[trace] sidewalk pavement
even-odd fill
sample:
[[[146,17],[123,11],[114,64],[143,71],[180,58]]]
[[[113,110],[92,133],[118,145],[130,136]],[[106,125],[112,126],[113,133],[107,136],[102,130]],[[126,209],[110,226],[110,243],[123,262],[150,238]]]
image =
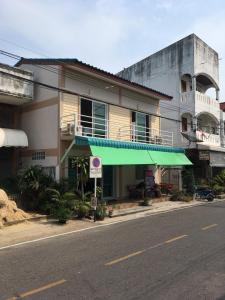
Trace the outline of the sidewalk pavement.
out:
[[[96,228],[102,226],[108,226],[112,224],[123,222],[135,219],[149,216],[157,214],[190,207],[202,205],[208,202],[206,201],[198,201],[194,200],[194,201],[188,203],[182,202],[175,202],[167,201],[163,202],[155,203],[148,207],[139,207],[128,209],[119,210],[114,212],[114,217],[116,213],[118,215],[114,218],[107,218],[103,221],[99,221],[94,223],[93,220],[86,219],[82,220],[70,220],[67,224],[63,225],[59,225],[55,220],[50,220],[44,219],[33,221],[26,221],[22,223],[10,226],[3,227],[0,231],[0,249],[15,244],[22,243],[33,240],[40,239],[44,239],[49,238],[55,235],[61,235],[73,233],[77,231],[87,230],[92,228]],[[213,200],[216,201],[224,201],[222,200]]]

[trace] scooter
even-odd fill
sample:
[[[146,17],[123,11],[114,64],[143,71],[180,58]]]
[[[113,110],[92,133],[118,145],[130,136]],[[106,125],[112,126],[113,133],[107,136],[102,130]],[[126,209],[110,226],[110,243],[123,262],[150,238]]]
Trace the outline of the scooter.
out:
[[[195,198],[198,199],[205,199],[210,202],[212,202],[214,200],[215,196],[214,191],[212,189],[205,187],[197,187],[195,191]]]

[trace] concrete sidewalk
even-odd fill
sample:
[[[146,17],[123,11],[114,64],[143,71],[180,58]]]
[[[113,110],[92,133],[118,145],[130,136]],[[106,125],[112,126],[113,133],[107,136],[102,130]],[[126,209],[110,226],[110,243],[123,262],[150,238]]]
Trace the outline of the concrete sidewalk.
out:
[[[135,219],[149,216],[161,213],[165,213],[171,211],[200,205],[204,205],[208,201],[195,201],[197,200],[188,203],[182,202],[173,202],[169,201],[157,203],[155,203],[151,206],[147,207],[137,207],[135,211],[133,210],[132,215],[130,212],[121,210],[117,217],[113,218],[107,218],[103,221],[95,222],[94,224],[93,220],[86,219],[82,220],[71,220],[65,225],[59,225],[56,221],[44,219],[40,220],[32,221],[26,221],[23,223],[6,227],[0,229],[0,248],[9,246],[9,245],[27,242],[28,241],[38,239],[44,239],[58,235],[68,234],[102,226],[107,226],[113,224],[127,221]],[[213,200],[216,201],[224,201],[222,200]]]

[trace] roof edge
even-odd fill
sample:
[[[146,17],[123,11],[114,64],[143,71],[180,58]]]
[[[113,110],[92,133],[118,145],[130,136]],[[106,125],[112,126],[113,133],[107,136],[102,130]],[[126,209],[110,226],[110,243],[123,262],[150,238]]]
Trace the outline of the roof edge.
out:
[[[106,77],[115,81],[119,83],[124,84],[131,88],[135,88],[139,90],[140,93],[147,93],[153,97],[158,99],[159,100],[172,100],[173,97],[171,96],[155,90],[144,86],[134,82],[124,79],[116,75],[98,68],[85,63],[76,59],[66,59],[40,58],[21,58],[15,65],[15,67],[18,67],[23,64],[45,64],[64,65],[68,65],[68,64],[80,67],[93,73],[93,72],[104,77]]]

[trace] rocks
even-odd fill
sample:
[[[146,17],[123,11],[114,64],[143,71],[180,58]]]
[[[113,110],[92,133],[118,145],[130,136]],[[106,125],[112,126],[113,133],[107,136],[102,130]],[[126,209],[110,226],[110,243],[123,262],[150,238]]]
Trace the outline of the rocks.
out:
[[[22,210],[17,207],[16,202],[10,200],[4,190],[0,189],[0,229],[5,223],[9,222],[23,220],[29,217],[29,215]]]

